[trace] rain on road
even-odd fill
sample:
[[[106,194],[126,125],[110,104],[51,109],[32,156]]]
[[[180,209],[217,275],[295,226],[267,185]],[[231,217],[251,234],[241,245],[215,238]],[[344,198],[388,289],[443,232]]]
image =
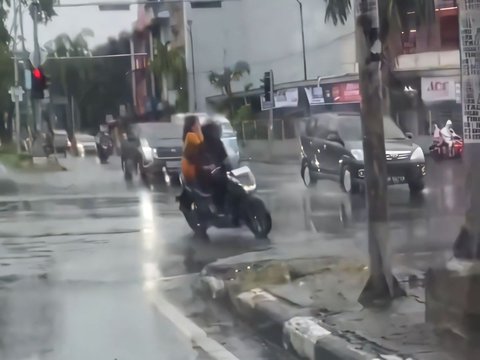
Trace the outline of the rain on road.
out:
[[[247,230],[210,230],[210,243],[195,240],[177,208],[174,189],[165,189],[153,192],[138,185],[128,188],[124,183],[117,159],[113,158],[110,164],[102,167],[91,158],[65,160],[70,171],[58,174],[45,174],[32,179],[13,174],[20,185],[21,195],[0,196],[0,358],[6,360],[147,359],[211,359],[210,355],[190,344],[175,320],[152,307],[152,300],[171,302],[239,359],[287,359],[274,347],[261,341],[244,326],[219,309],[213,309],[196,296],[191,287],[195,274],[211,261],[248,252],[280,249],[294,254],[316,246],[333,245],[338,239],[353,238],[361,251],[366,249],[365,202],[359,197],[351,198],[340,192],[337,183],[323,182],[313,189],[306,189],[301,182],[298,164],[272,165],[256,163],[250,164],[257,178],[259,193],[272,213],[274,227],[269,240],[255,240]],[[397,253],[424,252],[428,260],[450,249],[462,219],[465,203],[462,191],[463,171],[460,163],[453,161],[430,165],[426,191],[422,197],[411,198],[405,186],[389,189],[391,242]]]

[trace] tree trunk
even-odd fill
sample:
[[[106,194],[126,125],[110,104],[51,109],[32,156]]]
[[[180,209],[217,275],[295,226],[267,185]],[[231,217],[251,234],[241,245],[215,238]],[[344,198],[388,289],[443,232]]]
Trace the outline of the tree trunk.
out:
[[[480,153],[480,138],[479,134],[474,133],[480,121],[480,85],[475,63],[480,55],[479,46],[475,46],[475,52],[471,51],[471,43],[478,44],[479,30],[474,26],[480,15],[480,11],[476,9],[477,2],[472,0],[458,0],[459,14],[461,54],[462,73],[462,100],[465,146],[463,160],[467,172],[465,185],[467,204],[467,208],[464,223],[455,242],[453,251],[456,258],[480,260],[480,166],[478,162],[478,157]]]
[[[356,42],[359,67],[360,91],[362,99],[361,109],[366,186],[366,193],[368,212],[368,238],[370,262],[370,277],[358,301],[367,307],[379,301],[387,301],[403,293],[391,271],[391,253],[389,245],[388,214],[387,183],[387,172],[385,150],[383,115],[382,90],[380,76],[380,54],[372,54],[371,50],[376,34],[378,35],[378,9],[369,9],[366,0],[358,0],[360,4],[361,12],[356,19]]]

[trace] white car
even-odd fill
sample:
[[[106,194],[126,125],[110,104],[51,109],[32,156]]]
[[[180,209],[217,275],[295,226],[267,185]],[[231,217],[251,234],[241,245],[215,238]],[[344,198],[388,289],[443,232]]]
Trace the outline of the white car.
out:
[[[232,168],[237,168],[239,165],[240,156],[239,155],[239,149],[237,137],[236,133],[231,124],[229,120],[224,116],[219,114],[215,114],[211,115],[206,113],[180,113],[172,115],[172,123],[178,124],[183,126],[184,122],[186,116],[190,115],[194,115],[198,117],[201,125],[205,124],[208,120],[212,120],[219,124],[222,128],[222,141],[224,145]]]
[[[77,144],[77,148],[79,155],[83,157],[87,155],[96,155],[97,153],[97,147],[96,143],[95,138],[94,136],[87,134],[77,133],[76,132],[75,137]]]

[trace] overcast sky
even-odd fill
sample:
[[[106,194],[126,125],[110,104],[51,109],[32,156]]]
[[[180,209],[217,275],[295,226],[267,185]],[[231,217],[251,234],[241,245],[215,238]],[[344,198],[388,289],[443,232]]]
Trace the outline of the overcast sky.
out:
[[[111,36],[116,36],[123,31],[132,31],[133,24],[137,17],[137,5],[131,5],[129,11],[99,11],[98,6],[78,7],[56,7],[57,16],[45,25],[39,25],[39,40],[40,46],[53,39],[60,34],[65,33],[72,37],[78,34],[82,29],[88,28],[94,31],[94,37],[88,39],[89,43],[92,48],[97,45],[104,43]],[[24,29],[26,40],[26,46],[30,51],[33,47],[33,25],[32,20],[26,9],[23,9]],[[72,4],[98,2],[103,0],[59,0],[61,4]],[[13,21],[13,12],[11,11],[9,15],[9,30]]]

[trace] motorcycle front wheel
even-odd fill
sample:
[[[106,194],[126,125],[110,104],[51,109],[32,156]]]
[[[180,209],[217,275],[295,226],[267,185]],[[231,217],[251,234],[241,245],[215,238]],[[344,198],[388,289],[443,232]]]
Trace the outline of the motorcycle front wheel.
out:
[[[200,221],[197,207],[195,203],[192,203],[189,209],[181,208],[181,210],[189,226],[194,232],[195,236],[203,239],[207,239],[207,227]]]
[[[245,222],[249,229],[250,229],[257,239],[263,239],[267,237],[271,230],[272,226],[272,221],[271,216],[264,204],[262,200],[258,198],[253,197],[248,199],[244,210],[245,211],[244,216]]]

